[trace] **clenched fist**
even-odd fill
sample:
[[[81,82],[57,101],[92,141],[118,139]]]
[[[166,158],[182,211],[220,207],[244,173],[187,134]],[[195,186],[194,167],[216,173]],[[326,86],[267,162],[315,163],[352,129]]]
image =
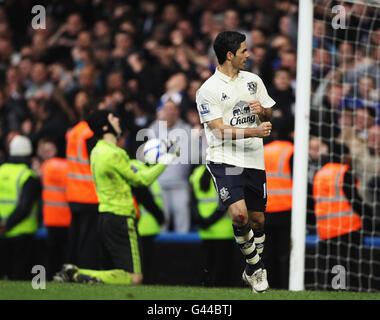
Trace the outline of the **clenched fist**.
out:
[[[271,134],[272,124],[269,122],[262,122],[256,129],[257,137],[261,137],[262,138],[270,135]]]

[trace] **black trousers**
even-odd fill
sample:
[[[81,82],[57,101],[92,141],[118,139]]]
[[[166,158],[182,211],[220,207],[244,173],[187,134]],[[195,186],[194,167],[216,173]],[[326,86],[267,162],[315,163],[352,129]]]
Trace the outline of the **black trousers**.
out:
[[[98,220],[98,231],[100,242],[100,267],[105,270],[116,269],[122,269],[128,272],[135,273],[142,273],[141,248],[141,242],[137,230],[137,224],[135,218],[119,215],[109,212],[100,212]]]
[[[72,219],[69,231],[69,262],[76,265],[81,268],[94,269],[99,269],[99,241],[97,223],[98,225],[98,206],[91,204],[85,204],[69,203],[72,215]]]
[[[290,242],[291,222],[291,211],[285,211],[281,212],[265,213],[265,241],[263,255],[263,259],[265,267],[267,270],[268,281],[271,288],[282,289],[288,289],[289,279]]]
[[[34,262],[34,235],[21,235],[16,237],[8,238],[0,238],[0,279],[6,277],[10,280],[30,280],[33,278],[34,274],[31,273]]]
[[[55,273],[59,271],[64,263],[68,263],[68,243],[69,227],[47,227],[47,277],[50,281]]]

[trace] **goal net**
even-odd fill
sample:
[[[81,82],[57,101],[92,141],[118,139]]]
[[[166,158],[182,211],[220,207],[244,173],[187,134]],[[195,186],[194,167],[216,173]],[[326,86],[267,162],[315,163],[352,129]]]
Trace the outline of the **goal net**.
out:
[[[305,261],[305,289],[327,290],[342,289],[358,291],[380,291],[380,0],[367,1],[355,0],[334,1],[328,0],[314,0],[313,41],[312,64],[309,155],[308,176],[307,226]]]

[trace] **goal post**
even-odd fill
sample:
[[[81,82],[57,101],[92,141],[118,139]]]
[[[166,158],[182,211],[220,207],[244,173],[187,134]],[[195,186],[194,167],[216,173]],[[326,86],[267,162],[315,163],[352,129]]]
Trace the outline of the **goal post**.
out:
[[[289,276],[289,290],[294,291],[299,291],[304,289],[304,277],[306,222],[307,184],[308,158],[309,124],[311,86],[312,45],[313,11],[313,0],[300,0],[299,5],[298,28],[297,67],[295,117],[295,123],[294,142],[295,148],[293,160],[293,196],[291,226],[291,244]]]

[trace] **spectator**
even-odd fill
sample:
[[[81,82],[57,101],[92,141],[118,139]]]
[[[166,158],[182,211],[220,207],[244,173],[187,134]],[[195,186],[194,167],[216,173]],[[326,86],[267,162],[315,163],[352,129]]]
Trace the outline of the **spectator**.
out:
[[[329,39],[326,28],[327,26],[325,22],[325,21],[319,19],[315,19],[313,23],[313,34],[312,45],[314,50],[316,50],[321,47],[323,47],[327,49],[330,55],[330,56],[336,54],[336,49]]]
[[[380,57],[380,46],[374,46],[368,50],[363,50],[363,58],[357,63],[353,69],[347,72],[345,79],[346,83],[350,84],[350,88],[356,86],[358,80],[364,76],[368,76],[376,80],[376,89],[379,90],[380,88],[380,67],[378,64]]]
[[[237,9],[233,8],[228,8],[230,9],[225,10],[223,15],[224,29],[227,30],[232,31],[236,31],[242,33],[246,36],[246,43],[248,48],[250,48],[252,44],[251,44],[250,40],[251,40],[249,33],[245,29],[241,28],[241,23],[240,19],[239,12]]]
[[[156,15],[158,6],[156,2],[151,0],[141,0],[143,1],[139,1],[140,9],[140,17],[139,28],[141,32],[145,37],[151,34],[154,24],[156,21]]]
[[[165,94],[161,96],[159,104],[159,108],[163,104],[169,99],[171,99],[179,106],[180,110],[180,117],[186,121],[186,115],[188,110],[194,106],[188,96],[186,90],[188,86],[188,81],[186,75],[183,73],[176,73],[170,77],[167,81],[165,86],[166,90]]]
[[[290,252],[291,217],[292,201],[292,186],[293,162],[294,146],[289,134],[264,145],[264,152],[265,165],[268,176],[267,177],[268,201],[265,213],[265,250],[263,254],[264,263],[268,271],[268,280],[273,288],[284,289],[288,289],[289,284],[288,280]]]
[[[120,58],[126,58],[129,53],[132,52],[133,40],[133,35],[130,33],[123,31],[121,31],[116,34],[114,40],[115,38],[114,45],[115,47],[112,53],[112,57],[115,59]]]
[[[254,45],[251,50],[253,55],[251,61],[251,72],[255,73],[260,76],[262,75],[262,65],[265,58],[266,52],[267,54],[267,49],[265,45]]]
[[[94,46],[103,46],[107,48],[111,46],[112,42],[112,38],[111,31],[110,27],[106,20],[98,20],[94,25],[92,31],[92,33],[94,41]]]
[[[47,59],[47,53],[48,45],[47,40],[45,34],[44,34],[40,32],[35,32],[32,37],[32,40],[31,47],[33,59],[36,61],[43,61]]]
[[[376,114],[376,122],[380,124],[380,102],[378,94],[376,90],[376,86],[375,79],[369,76],[365,75],[360,78],[358,83],[357,88],[351,88],[350,93],[343,98],[341,104],[341,108],[348,107],[355,109],[366,106],[373,108]]]
[[[294,108],[295,98],[293,90],[291,87],[291,78],[289,70],[284,68],[278,68],[274,74],[273,85],[268,88],[268,94],[276,101],[280,102],[273,107],[272,122],[273,125],[272,136],[275,140],[278,139],[282,139],[289,136],[290,131],[295,130],[292,128],[292,124],[294,121]]]
[[[35,103],[35,112],[33,116],[34,126],[34,130],[30,133],[30,137],[34,146],[36,147],[39,140],[43,137],[48,137],[57,141],[59,152],[63,151],[65,143],[65,135],[69,125],[66,115],[62,111],[57,108],[57,106],[52,99],[48,99],[43,93],[37,92],[35,100],[33,103]]]
[[[76,118],[78,120],[75,122],[79,122],[85,120],[86,115],[89,114],[91,106],[90,105],[90,101],[89,97],[87,93],[83,91],[79,91],[75,96],[74,105],[74,110],[76,114]]]
[[[161,13],[161,21],[164,26],[169,30],[170,28],[175,26],[176,24],[180,19],[182,15],[180,9],[178,5],[174,3],[169,3],[165,5],[164,5],[163,9]]]
[[[30,86],[26,88],[25,97],[27,99],[33,98],[38,91],[42,91],[44,92],[49,96],[51,96],[53,92],[53,84],[48,79],[48,74],[47,69],[45,64],[40,62],[36,62],[33,66],[31,73],[32,82]]]
[[[84,25],[82,17],[79,13],[71,13],[67,18],[65,23],[61,25],[57,31],[49,40],[49,46],[52,47],[56,46],[59,47],[66,47],[71,48],[75,45],[79,32],[83,29]]]
[[[28,87],[31,85],[32,81],[31,74],[32,72],[33,62],[30,56],[22,56],[22,57],[18,66],[19,67],[20,79],[23,85],[27,87]]]
[[[97,236],[98,206],[98,199],[96,193],[95,185],[92,176],[89,161],[89,156],[98,139],[90,128],[88,123],[90,114],[87,114],[85,120],[79,122],[68,132],[67,137],[66,151],[67,167],[66,195],[72,215],[72,219],[69,232],[69,262],[77,265],[83,268],[99,268],[99,245]]]
[[[312,74],[312,90],[315,91],[324,77],[329,73],[331,66],[331,55],[329,51],[325,48],[323,47],[319,47],[313,51]]]
[[[47,139],[41,139],[38,143],[37,154],[43,162],[41,168],[42,195],[43,215],[43,220],[44,224],[47,228],[47,242],[48,256],[47,277],[50,281],[56,272],[58,272],[63,263],[68,263],[67,249],[69,228],[71,221],[71,212],[69,208],[66,196],[66,184],[67,164],[66,159],[58,157],[58,151],[54,141]]]
[[[290,38],[292,42],[292,44],[295,48],[297,45],[297,28],[295,20],[293,16],[289,14],[285,14],[279,18],[278,25],[279,33],[286,36]]]
[[[26,136],[15,135],[10,142],[9,153],[10,157],[7,162],[0,166],[0,180],[1,186],[0,190],[1,205],[0,216],[1,220],[0,225],[0,253],[2,257],[0,261],[0,273],[1,277],[6,276],[11,280],[27,280],[31,279],[31,275],[30,271],[33,265],[34,259],[33,237],[38,228],[38,202],[41,191],[41,185],[36,173],[30,169],[30,157],[33,152],[32,144]]]
[[[313,184],[315,173],[322,167],[322,163],[326,161],[328,154],[328,145],[319,137],[311,136],[309,140],[308,162],[307,197],[307,232],[310,234],[316,234],[316,224],[314,212]]]
[[[96,70],[94,66],[90,65],[82,68],[77,81],[72,91],[69,92],[68,97],[69,100],[72,100],[75,95],[78,91],[83,91],[87,93],[90,97],[97,98],[101,95],[102,91],[97,85],[98,70]]]
[[[191,155],[188,142],[189,137],[191,137],[191,127],[180,119],[180,114],[179,105],[169,98],[158,111],[158,116],[159,120],[154,121],[150,126],[152,137],[156,137],[169,138],[174,140],[179,139],[178,143],[181,149],[181,153],[179,161],[175,161],[173,165],[169,166],[165,171],[158,179],[162,189],[165,217],[166,223],[163,228],[164,231],[171,230],[178,232],[185,233],[190,230],[190,210],[189,212],[190,196],[188,190],[188,179],[190,172]],[[170,228],[172,222],[172,229]]]
[[[0,53],[1,51],[0,60],[0,74],[5,73],[6,69],[10,65],[12,58],[15,54],[14,49],[12,43],[8,38],[2,37],[0,39]]]
[[[312,102],[310,117],[311,134],[320,136],[326,139],[334,138],[338,136],[340,132],[342,124],[338,124],[339,120],[349,114],[349,108],[344,109],[346,112],[339,110],[340,103],[344,93],[343,88],[340,84],[332,84],[326,88],[330,82],[329,77],[332,73],[330,72],[328,76],[321,83],[315,93]]]
[[[267,31],[265,29],[261,28],[252,28],[250,32],[250,40],[251,44],[253,47],[261,45],[266,46],[268,43]]]
[[[372,232],[373,224],[369,229],[365,222],[372,220],[373,212],[371,207],[364,205],[362,200],[355,186],[356,182],[355,176],[351,170],[347,146],[335,145],[330,150],[330,159],[324,163],[323,167],[319,169],[314,178],[313,193],[315,204],[315,212],[318,234],[321,241],[318,246],[318,263],[317,267],[329,273],[333,265],[343,265],[347,271],[347,290],[358,290],[358,288],[370,282],[370,278],[361,285],[361,275],[359,271],[369,267],[365,265],[369,262],[360,258],[363,252],[363,237],[364,233],[359,230]],[[324,273],[320,273],[316,279],[319,285],[330,287],[331,282]],[[378,270],[373,272],[378,274]],[[329,253],[330,257],[326,258]]]

